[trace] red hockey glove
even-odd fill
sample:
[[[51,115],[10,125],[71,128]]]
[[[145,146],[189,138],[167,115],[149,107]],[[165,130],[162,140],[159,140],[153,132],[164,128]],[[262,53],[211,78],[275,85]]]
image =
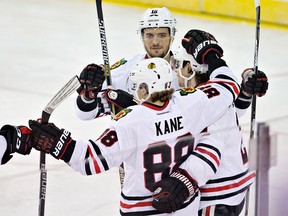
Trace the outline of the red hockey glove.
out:
[[[65,155],[66,151],[70,144],[73,149],[75,145],[75,141],[71,139],[71,133],[64,129],[60,129],[57,127],[52,123],[43,124],[37,121],[29,120],[29,125],[32,131],[32,147],[33,147],[38,150],[46,153],[50,153],[51,155],[57,159],[62,159],[66,161],[70,161],[68,160],[71,158],[67,159],[67,154]],[[69,157],[71,156],[70,154]]]
[[[246,93],[248,97],[254,94],[255,94],[260,97],[264,96],[266,93],[268,89],[268,79],[265,73],[259,70],[257,74],[256,75],[254,71],[252,68],[248,68],[244,70],[242,74],[242,81],[241,86],[245,94]]]
[[[213,35],[207,32],[200,30],[193,29],[189,31],[188,31],[182,40],[182,46],[186,49],[187,53],[188,53],[193,55],[195,60],[200,64],[202,64],[207,63],[206,58],[207,54],[212,52],[217,54],[220,58],[223,56],[223,52],[222,48],[218,45],[218,42]]]
[[[80,94],[78,95],[83,95],[86,100],[92,100],[96,98],[98,92],[100,92],[103,84],[105,80],[105,76],[103,68],[101,66],[94,64],[88,64],[83,70],[80,75],[79,80],[81,84],[81,86],[76,91]]]
[[[174,212],[179,209],[180,209],[183,204],[189,197],[196,196],[196,192],[198,191],[198,187],[197,182],[193,179],[182,169],[178,169],[178,170],[174,172],[167,178],[160,181],[156,183],[154,187],[155,189],[153,194],[153,198],[152,205],[153,207],[161,212],[165,213],[169,213]]]

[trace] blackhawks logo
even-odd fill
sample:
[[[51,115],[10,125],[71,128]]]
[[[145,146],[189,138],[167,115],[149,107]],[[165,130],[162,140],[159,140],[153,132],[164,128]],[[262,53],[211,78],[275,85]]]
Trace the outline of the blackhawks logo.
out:
[[[188,88],[190,87],[186,88],[181,88],[180,90],[180,94],[181,96],[185,96],[189,94],[194,93],[196,90],[193,88]]]
[[[128,61],[126,60],[124,58],[120,60],[115,63],[111,66],[110,67],[111,71],[113,69],[115,69],[124,64]]]
[[[114,120],[117,121],[125,116],[130,112],[133,110],[131,109],[124,109],[122,110],[118,113],[115,115]]]

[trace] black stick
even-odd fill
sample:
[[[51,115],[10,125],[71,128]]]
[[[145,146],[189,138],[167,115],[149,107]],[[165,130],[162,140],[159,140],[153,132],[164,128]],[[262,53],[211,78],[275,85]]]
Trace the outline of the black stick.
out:
[[[60,90],[51,100],[46,106],[42,112],[42,117],[41,122],[44,123],[48,123],[49,120],[52,113],[59,104],[61,103],[75,91],[80,85],[79,81],[77,76],[75,76],[67,82]],[[45,208],[46,192],[47,180],[46,159],[46,155],[44,152],[40,152],[40,185],[39,198],[39,202],[38,215],[40,216],[44,216]]]
[[[101,43],[103,59],[104,61],[104,67],[107,85],[107,88],[112,88],[112,83],[110,71],[109,58],[107,44],[105,27],[104,22],[102,6],[102,0],[95,0],[96,2],[96,8],[98,17],[99,29]],[[119,168],[119,172],[120,180],[121,187],[123,187],[124,175],[125,175],[124,171],[124,167],[123,163],[122,163]],[[110,109],[113,114],[115,114],[115,108],[114,104],[110,103],[109,102]]]
[[[255,40],[254,59],[254,71],[257,75],[258,71],[258,53],[259,49],[260,29],[260,0],[254,0],[255,5],[256,9],[256,27]],[[250,130],[250,142],[254,137],[255,130],[256,124],[256,120],[255,122],[256,116],[256,95],[252,95],[251,115]],[[250,188],[248,188],[246,195],[245,215],[246,216],[248,216],[249,206],[249,202]],[[257,187],[257,174],[256,176],[256,189]]]

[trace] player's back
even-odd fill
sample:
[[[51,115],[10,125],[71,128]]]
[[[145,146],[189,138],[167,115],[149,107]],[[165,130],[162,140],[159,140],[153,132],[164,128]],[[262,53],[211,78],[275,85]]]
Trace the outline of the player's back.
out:
[[[130,107],[124,110],[122,114],[119,114],[119,118],[115,118],[114,126],[116,130],[119,143],[124,154],[120,154],[123,158],[125,171],[125,177],[121,200],[121,212],[133,212],[133,207],[135,212],[140,211],[148,211],[155,210],[151,207],[153,187],[155,183],[164,178],[168,177],[176,163],[182,162],[193,150],[194,140],[191,131],[200,132],[203,128],[197,127],[197,122],[201,125],[199,121],[200,116],[198,112],[190,113],[189,107],[197,106],[203,94],[200,92],[201,97],[187,103],[187,100],[172,100],[168,101],[161,107],[148,103],[144,103],[141,105]],[[198,209],[196,200],[186,208]],[[140,206],[145,203],[150,203],[150,205]],[[179,211],[179,214],[183,216],[183,212]],[[193,121],[195,123],[192,130]]]

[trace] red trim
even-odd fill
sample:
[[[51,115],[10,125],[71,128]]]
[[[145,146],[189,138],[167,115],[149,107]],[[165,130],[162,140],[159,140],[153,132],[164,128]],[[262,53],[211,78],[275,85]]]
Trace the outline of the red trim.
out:
[[[205,208],[205,216],[210,216],[211,210],[211,206],[209,206]]]
[[[212,81],[208,80],[206,83],[206,84],[215,83],[224,83],[228,84],[232,86],[235,93],[238,95],[240,94],[240,91],[236,84],[234,82],[222,81]]]
[[[198,147],[194,150],[201,152],[201,153],[209,155],[212,159],[213,158],[217,165],[219,166],[220,163],[218,157],[216,156],[212,153],[206,150],[199,147]]]
[[[147,102],[142,103],[141,105],[142,105],[148,108],[158,111],[164,110],[168,105],[169,104],[169,100],[166,100],[163,106],[158,106],[154,104]]]
[[[204,193],[213,192],[217,192],[230,189],[239,187],[240,186],[244,184],[250,180],[251,179],[255,177],[256,175],[257,174],[253,173],[251,174],[245,178],[236,183],[231,184],[224,186],[209,188],[200,188],[200,192]]]
[[[95,171],[97,174],[101,172],[100,168],[94,156],[90,147],[89,145],[88,148],[88,149],[90,157],[92,158],[95,170]]]
[[[123,208],[128,209],[136,207],[141,207],[152,206],[152,201],[146,202],[140,202],[133,204],[126,204],[121,201],[120,202],[120,206]]]

